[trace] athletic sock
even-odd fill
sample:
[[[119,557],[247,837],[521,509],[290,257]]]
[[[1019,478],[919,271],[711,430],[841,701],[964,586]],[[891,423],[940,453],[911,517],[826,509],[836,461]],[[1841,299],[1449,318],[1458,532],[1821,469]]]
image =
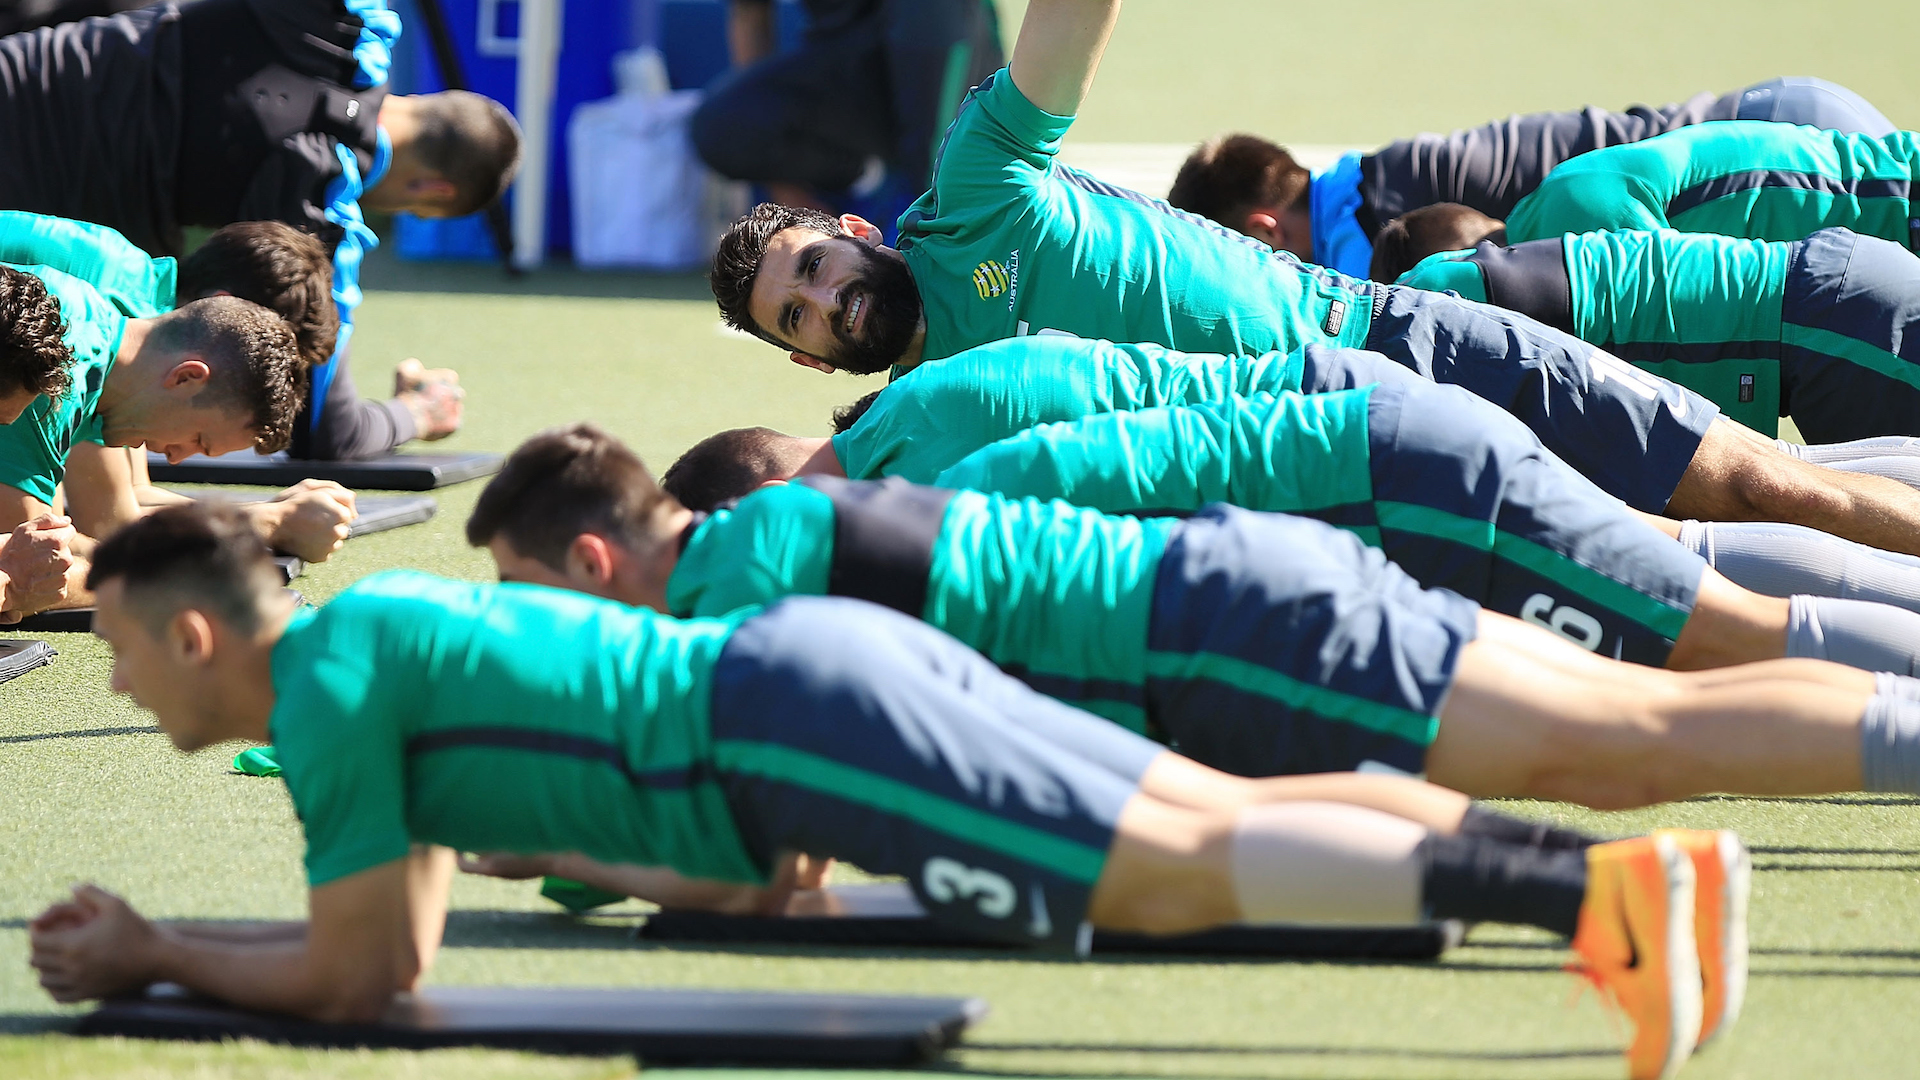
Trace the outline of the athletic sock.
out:
[[[1443,836],[1435,834],[1423,841],[1418,853],[1422,863],[1422,904],[1430,918],[1513,923],[1537,926],[1571,939],[1575,933],[1587,883],[1585,850],[1550,850],[1504,842],[1484,836]]]
[[[1417,823],[1376,810],[1342,803],[1303,801],[1259,805],[1242,811],[1235,824],[1231,853],[1234,892],[1243,922],[1408,925],[1421,920],[1422,863],[1416,852],[1429,832]]]
[[[1920,794],[1920,702],[1877,694],[1868,701],[1861,720],[1861,769],[1863,790],[1871,792],[1889,792]]]
[[[1916,647],[1920,647],[1920,614],[1886,605],[1820,597],[1797,595],[1789,597],[1786,656],[1829,660],[1870,671],[1911,675],[1916,673]]]
[[[1786,597],[1799,594],[1884,603],[1920,613],[1920,558],[1873,548],[1802,526],[1776,523],[1704,522],[1689,520],[1681,522],[1679,541],[1738,586],[1769,596]]]
[[[1543,822],[1532,821],[1491,810],[1478,803],[1468,805],[1456,834],[1462,836],[1477,836],[1535,848],[1554,850],[1581,850],[1604,841],[1598,838]],[[1920,690],[1920,680],[1914,680],[1916,688]]]

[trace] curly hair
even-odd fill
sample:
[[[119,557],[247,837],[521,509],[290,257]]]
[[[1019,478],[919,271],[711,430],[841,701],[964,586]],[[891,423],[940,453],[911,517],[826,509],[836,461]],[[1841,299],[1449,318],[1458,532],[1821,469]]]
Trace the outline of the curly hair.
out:
[[[710,274],[710,284],[724,321],[732,328],[749,333],[782,348],[786,347],[757,324],[748,309],[754,282],[773,236],[789,228],[802,227],[837,236],[842,230],[838,219],[819,210],[789,207],[773,203],[762,203],[731,225],[720,241]]]
[[[66,329],[58,301],[52,296],[38,277],[6,267],[0,267],[0,397],[29,392],[54,398],[66,392],[70,384],[69,370],[75,358],[63,338]]]
[[[182,303],[223,292],[271,309],[290,325],[303,358],[310,366],[325,363],[335,351],[340,323],[332,292],[333,268],[325,245],[318,239],[280,221],[239,222],[222,227],[178,264],[177,296]]]
[[[205,359],[213,373],[206,388],[193,399],[194,407],[244,413],[255,436],[254,447],[263,453],[281,450],[290,444],[295,418],[306,398],[308,374],[290,326],[275,313],[259,305],[233,296],[212,296],[191,302],[158,319],[153,331],[154,341],[170,352],[195,354]]]

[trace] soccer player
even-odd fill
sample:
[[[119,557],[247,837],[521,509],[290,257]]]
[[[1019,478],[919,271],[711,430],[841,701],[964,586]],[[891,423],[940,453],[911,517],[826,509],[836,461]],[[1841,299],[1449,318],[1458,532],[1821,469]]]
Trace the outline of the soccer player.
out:
[[[1833,444],[1885,436],[1920,436],[1920,260],[1899,244],[1834,227],[1793,242],[1752,240],[1711,234],[1628,230],[1582,233],[1509,245],[1476,237],[1455,250],[1409,247],[1399,284],[1460,295],[1521,312],[1705,395],[1731,418],[1767,435],[1777,434],[1779,416],[1790,416],[1810,443]],[[1480,218],[1463,231],[1477,232],[1487,221],[1466,208],[1443,203],[1401,218],[1409,230],[1425,227],[1429,219]]]
[[[1920,493],[1885,478],[1835,472],[1796,460],[1731,424],[1716,423],[1712,403],[1521,316],[1437,294],[1373,284],[1302,264],[1249,238],[1061,166],[1054,155],[1087,88],[1118,11],[1117,0],[1037,0],[1028,6],[1011,65],[972,92],[945,138],[932,189],[901,218],[900,250],[881,247],[879,231],[867,222],[766,205],[739,221],[720,244],[711,279],[724,319],[787,350],[793,361],[825,370],[875,371],[942,358],[992,340],[1047,333],[1157,344],[1190,351],[1253,355],[1318,343],[1371,349],[1438,381],[1457,383],[1518,415],[1555,454],[1640,510],[1708,520],[1769,520],[1806,524],[1881,548],[1920,548]]]
[[[1853,91],[1818,78],[1776,78],[1722,96],[1706,93],[1654,109],[1640,104],[1619,113],[1592,108],[1518,115],[1444,135],[1430,133],[1396,141],[1370,154],[1347,153],[1326,170],[1310,173],[1283,147],[1253,134],[1230,134],[1202,144],[1183,162],[1167,198],[1173,206],[1210,219],[1309,261],[1357,278],[1366,275],[1381,228],[1414,209],[1442,202],[1460,203],[1501,218],[1561,162],[1598,148],[1635,142],[1706,121],[1739,119],[1799,124],[1881,136],[1895,130],[1893,123]]]
[[[464,214],[488,205],[505,187],[517,164],[520,134],[504,107],[473,94],[388,95],[385,76],[400,20],[378,0],[197,0],[31,31],[0,40],[0,62],[13,74],[0,94],[0,206],[105,224],[154,255],[183,254],[182,227],[277,219],[316,233],[331,251],[346,349],[362,255],[377,242],[361,211],[406,211],[430,217]],[[451,428],[420,425],[409,401],[423,397],[444,420],[456,387],[412,386],[400,404],[359,400],[339,359],[316,369],[293,449],[299,456],[351,458],[381,454],[409,438],[445,435]]]
[[[1920,242],[1920,227],[1909,196],[1912,184],[1920,177],[1920,134],[1904,130],[1873,136],[1775,124],[1734,121],[1687,128],[1638,143],[1596,151],[1559,166],[1507,216],[1508,240],[1517,242],[1606,229],[1672,229],[1778,241],[1802,240],[1821,229],[1839,227],[1897,242],[1913,251]]]
[[[234,297],[212,296],[150,318],[127,318],[102,294],[80,280],[47,267],[19,268],[0,265],[5,274],[36,278],[58,304],[49,317],[65,323],[62,342],[71,355],[66,389],[56,395],[36,397],[20,418],[0,429],[0,528],[13,529],[49,513],[71,449],[78,441],[96,441],[110,448],[147,444],[176,461],[195,453],[217,453],[253,448],[269,451],[285,447],[300,401],[304,371],[291,329],[269,310]],[[80,534],[72,541],[73,560],[62,606],[83,606],[89,602],[81,583],[94,539]],[[269,529],[275,514],[249,518]]]
[[[176,291],[176,264],[171,257],[152,258],[105,226],[15,211],[0,211],[0,262],[52,269],[82,280],[123,315],[136,318],[160,315],[174,308],[177,297],[189,300],[216,295],[234,295],[277,312],[293,331],[303,362],[323,363],[332,352],[338,323],[330,293],[330,268],[319,240],[278,222],[248,222],[216,230],[179,268],[189,285]],[[101,538],[150,507],[183,501],[183,497],[150,485],[141,447],[104,447],[94,438],[78,440],[68,452],[63,483],[66,510],[82,534]],[[310,562],[322,562],[343,544],[355,511],[353,493],[331,481],[308,480],[244,509],[270,544]]]
[[[691,877],[758,884],[783,850],[847,859],[874,873],[903,875],[932,917],[991,939],[1068,951],[1083,940],[1083,924],[1159,934],[1235,922],[1408,922],[1423,916],[1530,921],[1571,937],[1580,963],[1623,1004],[1636,1026],[1628,1063],[1635,1076],[1671,1076],[1708,1022],[1717,1031],[1737,1014],[1745,959],[1744,936],[1727,932],[1744,899],[1743,853],[1730,835],[1666,833],[1566,852],[1432,830],[1389,813],[1345,803],[1266,800],[1264,784],[1216,773],[1104,721],[1034,694],[937,630],[868,603],[802,596],[725,620],[680,620],[554,589],[461,583],[400,571],[361,580],[317,612],[292,610],[255,535],[228,511],[196,505],[151,514],[102,545],[90,582],[101,603],[95,626],[115,651],[114,685],[151,709],[175,745],[187,751],[229,739],[274,740],[305,837],[311,919],[273,934],[157,927],[107,892],[85,886],[32,921],[31,959],[45,988],[61,1002],[103,997],[164,979],[245,1006],[322,1019],[373,1019],[420,979],[440,943],[453,850],[582,853],[603,863],[664,865]]]
[[[1563,799],[1608,809],[1664,801],[1707,791],[1818,791],[1835,779],[1828,765],[1797,771],[1831,754],[1851,754],[1863,771],[1862,713],[1875,708],[1920,714],[1920,703],[1866,705],[1874,693],[1911,693],[1920,683],[1811,662],[1780,661],[1683,676],[1592,657],[1537,627],[1484,611],[1452,591],[1424,589],[1378,552],[1325,523],[1213,504],[1184,519],[1116,517],[1054,501],[816,476],[766,488],[708,516],[691,511],[661,489],[631,452],[596,430],[578,427],[546,433],[523,445],[483,493],[466,528],[470,542],[489,547],[504,579],[571,588],[683,616],[720,615],[796,593],[853,596],[895,608],[945,630],[1040,691],[1171,743],[1199,762],[1248,776],[1327,772],[1381,764],[1477,796]],[[1740,724],[1753,744],[1730,758],[1710,732]],[[1609,688],[1589,711],[1586,694],[1546,672],[1559,669]],[[1607,698],[1614,693],[1663,715],[1651,722]],[[1842,693],[1843,726],[1823,695]],[[1831,738],[1827,752],[1801,759],[1806,746]],[[1803,678],[1807,692],[1772,693]],[[1758,745],[1784,751],[1775,762]]]

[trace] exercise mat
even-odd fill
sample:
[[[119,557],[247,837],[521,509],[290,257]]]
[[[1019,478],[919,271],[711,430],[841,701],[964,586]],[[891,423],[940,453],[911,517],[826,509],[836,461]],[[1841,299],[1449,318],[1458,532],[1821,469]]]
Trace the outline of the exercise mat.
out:
[[[248,450],[214,457],[194,455],[177,464],[168,464],[164,456],[148,451],[149,474],[155,482],[198,484],[245,484],[284,488],[305,479],[330,479],[350,488],[424,491],[491,475],[499,470],[503,456],[496,453],[402,453],[356,461],[325,461],[288,458],[284,453],[261,455]]]

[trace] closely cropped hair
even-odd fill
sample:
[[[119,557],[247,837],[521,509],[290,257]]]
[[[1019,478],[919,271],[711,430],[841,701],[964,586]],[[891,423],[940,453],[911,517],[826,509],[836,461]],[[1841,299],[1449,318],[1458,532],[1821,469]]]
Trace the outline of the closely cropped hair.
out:
[[[467,540],[480,548],[503,536],[514,552],[562,571],[568,550],[576,536],[589,532],[601,534],[633,550],[643,546],[648,537],[647,525],[660,510],[676,508],[639,458],[620,441],[593,424],[581,423],[541,431],[518,446],[483,490],[466,525]]]
[[[1240,232],[1247,213],[1260,206],[1289,208],[1307,197],[1310,174],[1286,149],[1266,139],[1247,134],[1232,134],[1204,142],[1185,159],[1168,194],[1168,202],[1177,208],[1202,216]]]
[[[270,560],[270,552],[240,508],[218,500],[166,506],[117,530],[94,550],[86,586],[94,592],[115,579],[123,580],[128,606],[152,634],[159,634],[170,619],[183,608],[192,607],[215,614],[245,634],[259,629],[267,598],[281,590],[280,576]]]
[[[206,388],[194,400],[195,407],[245,413],[257,449],[265,453],[284,449],[290,442],[295,417],[304,400],[307,386],[306,370],[290,327],[271,310],[233,296],[216,296],[193,301],[158,319],[153,330],[155,344],[170,352],[199,354],[214,370]]]
[[[415,97],[420,127],[414,145],[422,163],[453,184],[459,197],[447,210],[453,217],[470,214],[485,208],[499,198],[513,179],[520,162],[522,139],[520,128],[510,112],[497,101],[468,91],[451,90]]]
[[[282,222],[254,221],[230,224],[214,232],[204,244],[179,262],[177,298],[183,302],[225,292],[275,311],[292,329],[303,360],[310,365],[324,364],[334,353],[340,321],[332,293],[333,268],[326,247],[316,238]]]
[[[1372,280],[1391,284],[1429,255],[1473,247],[1486,238],[1498,243],[1505,242],[1505,224],[1469,207],[1455,203],[1439,203],[1416,209],[1390,221],[1376,234],[1369,275]]]
[[[732,328],[753,334],[773,344],[784,346],[754,321],[748,307],[755,279],[773,237],[788,228],[803,227],[836,236],[842,231],[838,218],[818,210],[789,207],[773,203],[761,203],[734,223],[721,239],[710,275],[710,284],[724,321]]]
[[[710,512],[725,503],[748,495],[768,479],[784,479],[791,474],[784,435],[768,427],[731,429],[709,437],[694,445],[670,466],[659,482],[668,494],[692,510]]]
[[[830,418],[833,433],[837,435],[845,432],[853,427],[866,415],[882,392],[882,390],[873,390],[847,405],[836,408],[832,411]]]
[[[0,397],[28,391],[53,398],[65,393],[70,384],[69,370],[75,358],[63,339],[65,327],[60,307],[39,278],[7,267],[0,267]]]

